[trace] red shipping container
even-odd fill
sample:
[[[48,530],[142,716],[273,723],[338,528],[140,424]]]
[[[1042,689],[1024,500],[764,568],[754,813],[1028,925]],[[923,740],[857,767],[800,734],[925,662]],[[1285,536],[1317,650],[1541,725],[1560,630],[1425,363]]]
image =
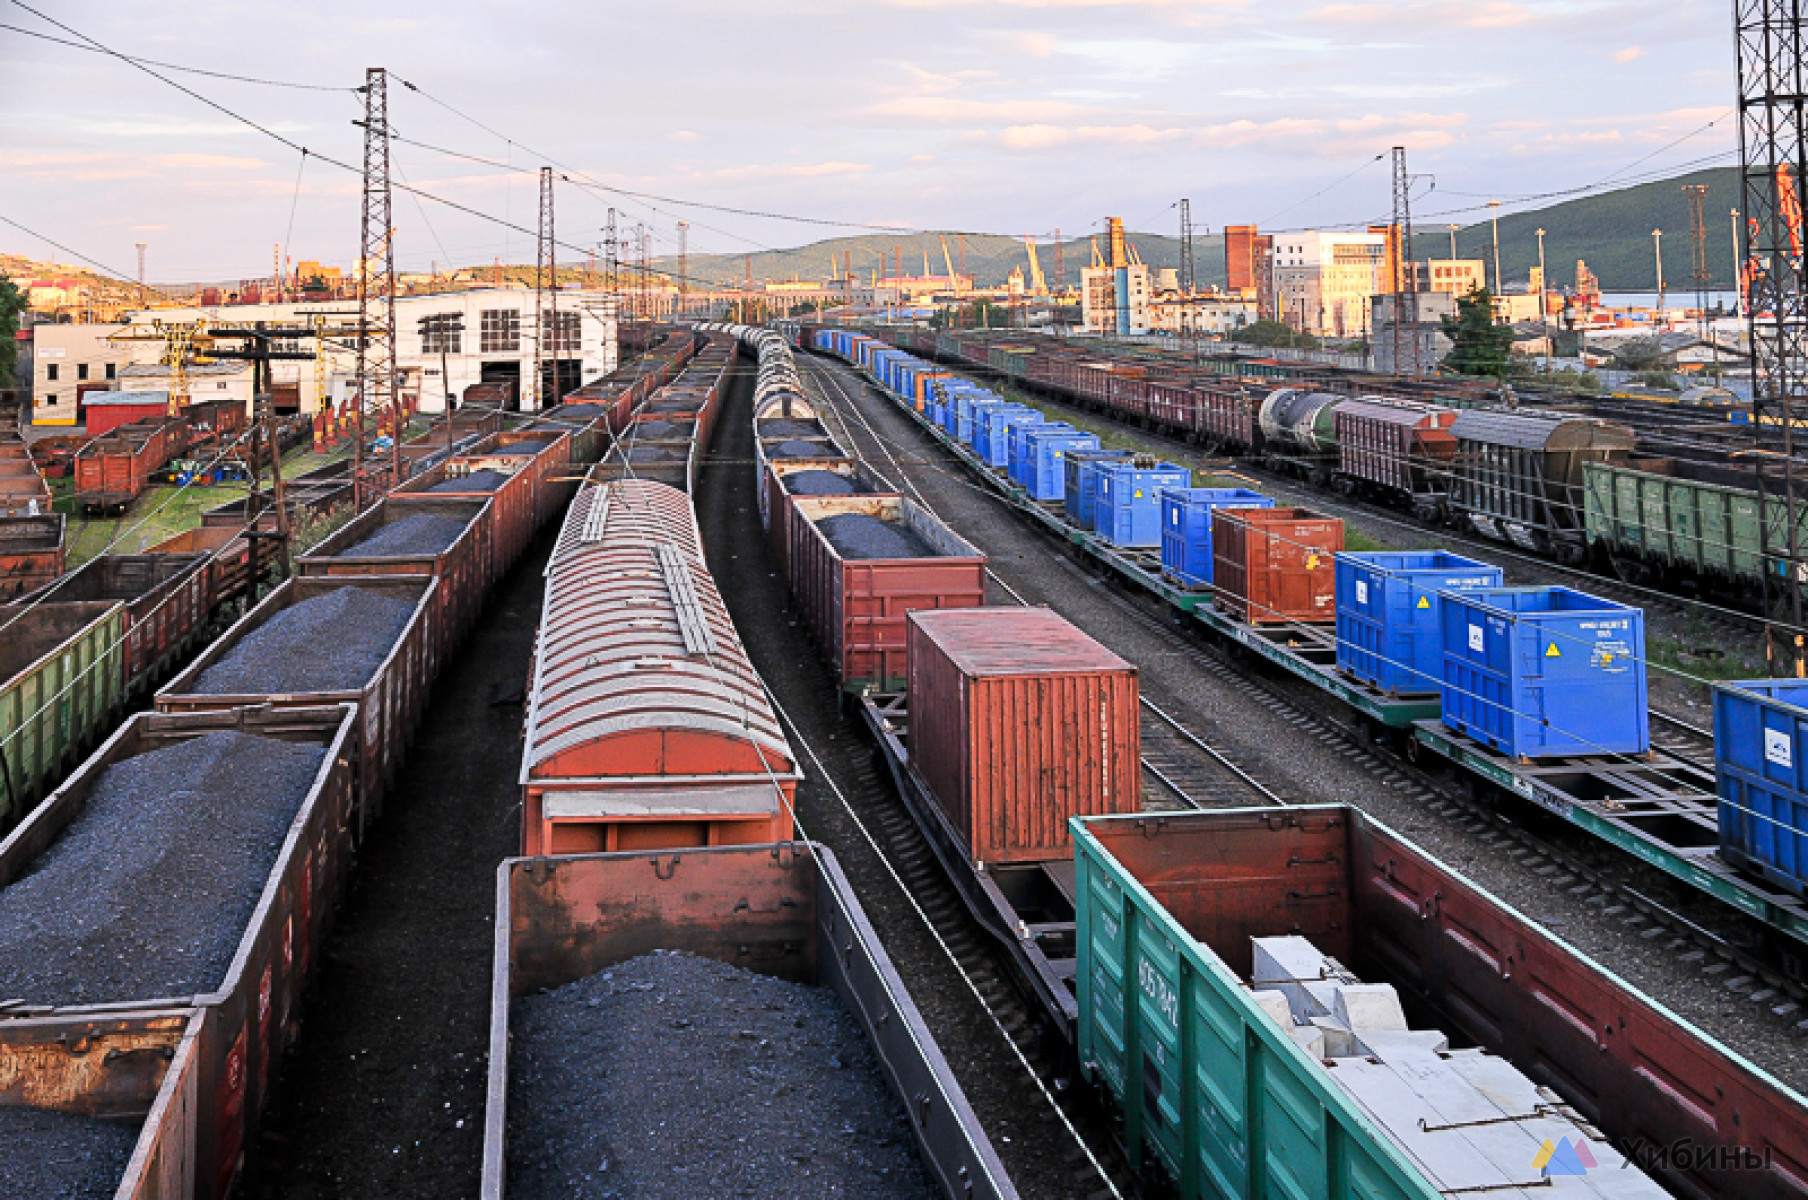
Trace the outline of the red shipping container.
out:
[[[1314,623],[1335,621],[1334,553],[1344,548],[1344,522],[1299,508],[1278,507],[1267,509],[1216,509],[1213,513],[1213,553],[1217,608],[1232,619],[1249,624],[1300,622]]]
[[[986,556],[912,501],[893,495],[791,497],[791,530],[788,550],[792,593],[818,646],[844,690],[897,692],[906,684],[906,615],[920,609],[974,608],[985,603]],[[814,522],[841,514],[860,514],[903,525],[936,551],[935,556],[891,559],[844,559]]]
[[[1049,609],[1000,607],[913,613],[909,619],[909,750],[912,766],[960,836],[972,860],[981,863],[1038,862],[1070,856],[1069,817],[1139,811],[1141,802],[1139,689],[1136,669]]]

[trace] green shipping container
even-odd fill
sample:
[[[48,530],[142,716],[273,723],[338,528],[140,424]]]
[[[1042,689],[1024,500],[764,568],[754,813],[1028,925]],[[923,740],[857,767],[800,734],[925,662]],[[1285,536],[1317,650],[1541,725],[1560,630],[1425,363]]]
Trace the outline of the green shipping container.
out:
[[[16,825],[74,764],[111,729],[122,708],[124,687],[124,643],[127,617],[125,606],[112,600],[0,606],[0,724],[0,834]]]
[[[1760,580],[1761,538],[1755,473],[1750,469],[1664,458],[1631,460],[1623,464],[1585,464],[1586,528],[1590,544],[1621,559],[1646,563],[1655,569],[1754,584]],[[1785,499],[1772,495],[1766,499],[1767,540],[1772,547],[1789,545],[1789,518]],[[1808,544],[1808,505],[1797,503],[1797,544]]]

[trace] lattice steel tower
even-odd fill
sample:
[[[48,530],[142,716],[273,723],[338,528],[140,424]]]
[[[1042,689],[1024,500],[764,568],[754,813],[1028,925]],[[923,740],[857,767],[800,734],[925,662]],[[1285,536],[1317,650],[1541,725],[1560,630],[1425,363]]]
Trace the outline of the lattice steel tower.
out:
[[[536,410],[547,406],[547,392],[553,405],[560,399],[559,354],[562,344],[557,311],[557,288],[554,219],[553,176],[551,166],[542,166],[540,174],[540,196],[535,278],[536,311],[533,404],[523,406]],[[551,386],[547,387],[545,362],[550,358]]]
[[[395,278],[386,76],[384,68],[369,68],[363,89],[366,101],[360,254],[358,264],[359,335],[353,406],[355,503],[361,504],[365,481],[363,460],[364,416],[367,406],[388,414],[392,422],[392,466],[400,480],[402,428],[396,354]]]
[[[1397,146],[1392,149],[1393,178],[1394,292],[1393,346],[1395,375],[1417,377],[1421,374],[1417,293],[1418,283],[1413,258],[1410,207],[1410,180],[1404,147]]]
[[[1739,83],[1740,157],[1744,213],[1747,219],[1744,267],[1751,354],[1754,453],[1759,501],[1763,590],[1771,674],[1801,677],[1808,672],[1808,647],[1804,643],[1803,554],[1793,431],[1802,409],[1808,374],[1808,292],[1804,280],[1804,231],[1799,182],[1808,170],[1808,127],[1804,121],[1804,50],[1801,0],[1736,0],[1736,52]],[[1767,427],[1781,429],[1781,459],[1764,451],[1763,432]],[[1767,496],[1785,501],[1774,518]]]
[[[1180,213],[1180,285],[1183,296],[1191,296],[1196,290],[1193,226],[1190,213],[1190,199],[1182,198],[1179,203]]]

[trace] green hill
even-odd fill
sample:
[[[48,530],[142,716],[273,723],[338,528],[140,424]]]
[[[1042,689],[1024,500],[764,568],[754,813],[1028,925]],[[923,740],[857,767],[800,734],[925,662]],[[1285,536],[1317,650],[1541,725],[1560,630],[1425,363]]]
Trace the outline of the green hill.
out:
[[[1742,206],[1737,168],[1708,169],[1499,218],[1502,272],[1508,283],[1526,280],[1539,259],[1535,229],[1544,228],[1546,263],[1552,286],[1574,284],[1576,260],[1584,259],[1605,290],[1646,291],[1655,289],[1655,258],[1652,229],[1661,229],[1664,279],[1668,293],[1679,297],[1692,291],[1693,254],[1688,203],[1680,188],[1685,185],[1705,183],[1704,214],[1707,265],[1713,289],[1731,289],[1735,275],[1730,210]],[[1492,275],[1492,228],[1483,220],[1457,231],[1458,257],[1487,260]],[[1415,224],[1415,256],[1447,258],[1451,247],[1446,226]],[[1426,206],[1438,207],[1435,192]]]
[[[896,268],[896,248],[901,246],[903,271],[910,276],[923,273],[926,254],[930,274],[947,272],[940,233],[909,234],[876,234],[828,239],[790,250],[754,251],[747,255],[691,254],[687,270],[694,281],[728,285],[742,282],[750,270],[754,281],[823,280],[838,271],[845,251],[851,253],[852,269],[857,279],[868,279],[875,269],[886,275]],[[979,286],[1002,286],[1014,266],[1029,274],[1026,248],[1022,238],[966,234],[966,270]],[[1129,235],[1143,261],[1156,269],[1179,266],[1179,238],[1138,231]],[[1225,269],[1221,237],[1195,238],[1195,262],[1200,284],[1223,283]],[[1068,285],[1078,285],[1081,270],[1092,262],[1091,238],[1073,238],[1061,242],[1063,274]],[[1052,285],[1056,281],[1054,242],[1038,239],[1037,253],[1042,271]],[[958,235],[946,235],[949,257],[960,270],[960,247]],[[675,273],[678,265],[675,255],[654,259],[656,269]]]

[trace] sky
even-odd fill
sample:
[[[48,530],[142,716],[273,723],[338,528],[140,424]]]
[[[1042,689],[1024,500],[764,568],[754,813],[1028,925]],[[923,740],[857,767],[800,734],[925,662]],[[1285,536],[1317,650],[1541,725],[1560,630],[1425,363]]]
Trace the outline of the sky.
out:
[[[347,266],[358,252],[360,187],[361,160],[364,69],[387,68],[394,179],[425,192],[394,195],[395,250],[401,270],[533,259],[539,166],[556,163],[555,208],[562,260],[599,241],[609,205],[652,229],[654,255],[676,253],[681,219],[694,252],[736,253],[891,227],[1076,237],[1119,215],[1135,230],[1175,231],[1178,197],[1189,197],[1195,226],[1253,223],[1276,229],[1360,224],[1391,212],[1390,147],[1407,146],[1416,216],[1437,223],[1478,220],[1490,198],[1535,208],[1533,197],[1731,163],[1736,145],[1731,3],[1717,0],[734,0],[311,3],[240,2],[131,7],[112,0],[0,1],[0,194],[0,237],[0,251],[72,261],[49,241],[132,277],[141,240],[153,283],[268,276],[273,251]],[[122,55],[300,88],[150,68],[194,95],[115,57],[19,33],[97,42]]]

